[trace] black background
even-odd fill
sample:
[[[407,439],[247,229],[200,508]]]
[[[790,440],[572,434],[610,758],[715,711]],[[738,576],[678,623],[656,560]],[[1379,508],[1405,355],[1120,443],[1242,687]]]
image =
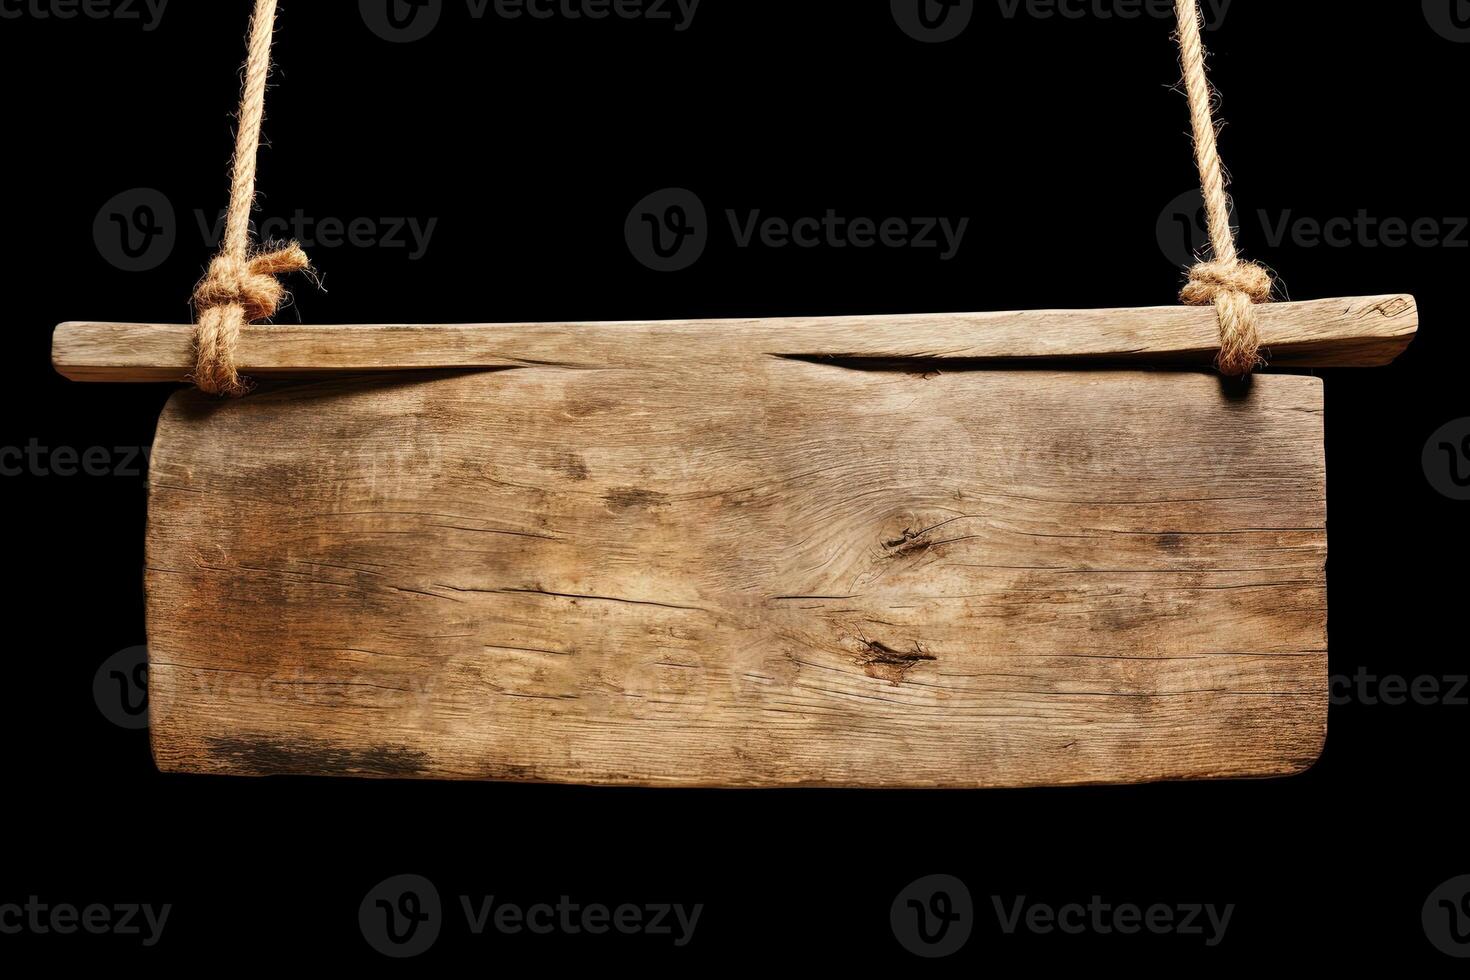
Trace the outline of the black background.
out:
[[[977,971],[1018,963],[1361,964],[1379,960],[1447,971],[1460,965],[1428,944],[1419,913],[1431,889],[1470,868],[1464,845],[1465,706],[1335,704],[1325,757],[1305,776],[1279,781],[994,792],[668,791],[310,779],[250,780],[159,775],[143,733],[114,727],[93,702],[92,676],[111,653],[144,642],[141,578],[146,482],[138,476],[65,477],[28,472],[0,478],[6,517],[5,792],[0,901],[173,903],[164,939],[150,950],[123,936],[0,935],[0,953],[165,961],[198,969],[287,961],[354,966],[381,960],[358,931],[357,903],[383,877],[406,872],[433,878],[452,910],[443,938],[417,964],[493,970],[563,961],[925,965],[896,943],[887,918],[894,895],[917,876],[948,872],[967,881],[980,917],[967,948],[935,966]],[[428,39],[391,45],[367,30],[355,2],[286,3],[261,168],[262,216],[438,218],[424,258],[394,248],[313,247],[327,292],[303,287],[280,319],[319,323],[619,319],[1168,305],[1183,277],[1159,239],[1160,216],[1195,183],[1169,18],[1056,17],[1004,16],[997,0],[979,0],[969,30],[949,44],[919,44],[897,29],[888,4],[703,1],[688,31],[654,21],[474,20],[453,0]],[[1260,217],[1438,219],[1447,238],[1467,212],[1462,95],[1470,49],[1434,31],[1420,3],[1237,3],[1210,37],[1245,252],[1278,269],[1292,298],[1415,292],[1424,324],[1415,346],[1390,369],[1327,372],[1332,673],[1444,677],[1464,673],[1465,508],[1428,485],[1420,453],[1433,430],[1470,412],[1463,372],[1466,233],[1437,248],[1271,242]],[[66,319],[179,322],[211,251],[194,218],[223,209],[247,0],[173,0],[154,31],[122,19],[0,19],[7,367],[0,389],[0,446],[146,446],[170,387],[69,384],[49,369],[50,328]],[[656,937],[469,936],[452,922],[459,893],[532,901],[705,903],[694,941],[681,950]],[[736,249],[719,223],[725,208],[817,216],[830,207],[850,216],[970,216],[960,255],[945,263],[932,250]],[[988,896],[1084,902],[1096,893],[1111,901],[1235,903],[1226,942],[1208,949],[1197,936],[1002,935]],[[718,222],[709,251],[685,272],[656,274],[631,257],[622,228],[634,201],[669,185],[696,190]],[[110,264],[92,226],[109,199],[137,188],[157,188],[176,209],[177,243],[157,269],[129,273]]]

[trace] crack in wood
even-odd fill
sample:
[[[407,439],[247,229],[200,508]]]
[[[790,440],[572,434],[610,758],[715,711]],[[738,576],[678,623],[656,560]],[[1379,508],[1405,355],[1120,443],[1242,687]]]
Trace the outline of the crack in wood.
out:
[[[938,658],[924,650],[918,641],[913,641],[913,649],[909,651],[898,650],[879,641],[860,639],[863,650],[855,661],[871,677],[887,680],[896,685],[904,680],[908,672],[923,662],[936,662]]]

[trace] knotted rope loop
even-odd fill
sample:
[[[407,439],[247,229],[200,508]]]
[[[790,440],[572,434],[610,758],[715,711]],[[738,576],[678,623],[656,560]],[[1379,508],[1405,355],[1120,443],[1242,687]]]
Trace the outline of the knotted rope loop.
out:
[[[1216,305],[1221,344],[1217,365],[1222,374],[1234,377],[1248,374],[1263,365],[1255,319],[1254,304],[1269,302],[1273,288],[1272,276],[1257,263],[1238,261],[1234,263],[1201,262],[1191,269],[1188,283],[1180,295],[1184,303],[1192,305]]]
[[[285,299],[286,289],[275,277],[281,274],[309,270],[310,262],[295,241],[279,248],[252,251],[250,240],[250,215],[254,205],[256,168],[271,55],[277,0],[257,0],[252,22],[239,117],[230,202],[222,248],[193,294],[197,314],[195,383],[207,393],[238,398],[251,389],[234,367],[240,332],[247,323],[272,317]]]
[[[311,267],[307,256],[297,243],[291,242],[279,249],[259,253],[243,262],[231,255],[219,255],[212,261],[207,276],[197,285],[194,295],[195,306],[201,313],[213,307],[235,305],[241,307],[244,315],[250,321],[266,319],[274,315],[287,295],[286,289],[276,276],[285,273],[306,271]]]
[[[1189,281],[1180,294],[1183,302],[1193,305],[1216,305],[1221,348],[1216,365],[1227,376],[1245,376],[1262,365],[1255,304],[1269,302],[1274,287],[1271,276],[1262,266],[1239,260],[1225,186],[1225,177],[1218,151],[1212,92],[1207,76],[1197,0],[1175,0],[1179,26],[1178,33],[1184,82],[1189,102],[1196,154],[1214,260],[1199,262],[1190,272]]]
[[[287,296],[287,290],[275,276],[290,272],[309,271],[310,263],[300,246],[292,242],[279,249],[260,253],[243,261],[230,254],[221,254],[212,261],[208,273],[195,289],[194,297],[197,313],[195,383],[207,393],[232,397],[244,395],[251,386],[240,378],[233,364],[241,330],[247,323],[272,317]]]
[[[1264,303],[1270,300],[1274,284],[1271,275],[1261,266],[1255,263],[1237,261],[1233,264],[1214,262],[1201,262],[1191,269],[1188,283],[1181,294],[1183,301],[1192,305],[1206,305],[1215,301],[1221,292],[1243,292],[1253,303]]]

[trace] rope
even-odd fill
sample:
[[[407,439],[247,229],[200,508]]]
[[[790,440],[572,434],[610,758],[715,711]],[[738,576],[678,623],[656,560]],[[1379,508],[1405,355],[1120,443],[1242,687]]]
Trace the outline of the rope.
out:
[[[278,0],[256,0],[241,102],[225,241],[193,295],[197,311],[195,383],[207,393],[235,397],[248,393],[251,385],[236,372],[235,357],[241,330],[248,322],[271,318],[287,295],[277,275],[310,269],[308,258],[296,242],[270,250],[252,251],[249,222],[255,199],[256,168]],[[1212,92],[1207,76],[1197,0],[1176,0],[1183,79],[1189,101],[1196,154],[1214,259],[1194,265],[1180,299],[1190,305],[1216,305],[1221,347],[1217,360],[1218,369],[1227,376],[1245,376],[1262,365],[1255,304],[1269,302],[1274,283],[1263,266],[1240,260],[1231,223],[1223,169],[1218,151]]]
[[[294,241],[275,249],[253,251],[250,239],[250,219],[255,200],[256,170],[275,21],[277,0],[257,0],[251,27],[238,124],[231,193],[224,242],[193,295],[197,313],[195,383],[206,393],[237,398],[250,390],[250,383],[239,376],[234,363],[241,330],[249,322],[272,317],[288,294],[276,275],[311,268],[304,251]]]
[[[1207,76],[1197,0],[1176,0],[1183,78],[1190,106],[1196,155],[1214,259],[1195,264],[1180,298],[1190,305],[1216,305],[1221,345],[1216,366],[1226,376],[1244,376],[1263,365],[1254,304],[1270,301],[1273,285],[1270,274],[1258,264],[1239,260],[1231,222],[1224,175],[1217,145],[1217,131],[1213,113],[1213,94]]]

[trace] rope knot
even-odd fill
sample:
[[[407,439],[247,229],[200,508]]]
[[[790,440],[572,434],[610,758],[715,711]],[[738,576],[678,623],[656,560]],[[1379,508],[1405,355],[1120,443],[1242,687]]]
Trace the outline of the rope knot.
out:
[[[195,289],[194,300],[201,315],[211,308],[233,305],[240,306],[246,322],[267,319],[275,314],[286,295],[285,288],[276,277],[284,273],[304,271],[311,266],[307,256],[297,243],[292,242],[277,250],[265,251],[244,259],[228,254],[218,255],[212,260],[207,274]]]
[[[241,330],[246,324],[273,316],[288,294],[277,275],[309,270],[310,262],[298,243],[292,242],[280,248],[243,257],[225,252],[213,258],[206,275],[193,292],[198,315],[198,329],[196,333],[196,367],[193,379],[200,389],[210,394],[237,397],[249,392],[249,383],[240,377],[234,365],[235,351]]]
[[[1272,276],[1261,266],[1253,262],[1217,261],[1199,262],[1191,269],[1188,282],[1181,293],[1182,302],[1191,305],[1215,305],[1218,315],[1221,347],[1217,360],[1218,370],[1228,377],[1246,376],[1264,364],[1260,351],[1255,304],[1269,302],[1274,287]]]
[[[1214,302],[1223,293],[1236,292],[1245,294],[1253,303],[1269,302],[1273,288],[1273,281],[1269,273],[1259,264],[1248,262],[1229,262],[1213,261],[1199,263],[1190,270],[1189,281],[1180,295],[1184,302],[1191,305],[1207,305]]]

